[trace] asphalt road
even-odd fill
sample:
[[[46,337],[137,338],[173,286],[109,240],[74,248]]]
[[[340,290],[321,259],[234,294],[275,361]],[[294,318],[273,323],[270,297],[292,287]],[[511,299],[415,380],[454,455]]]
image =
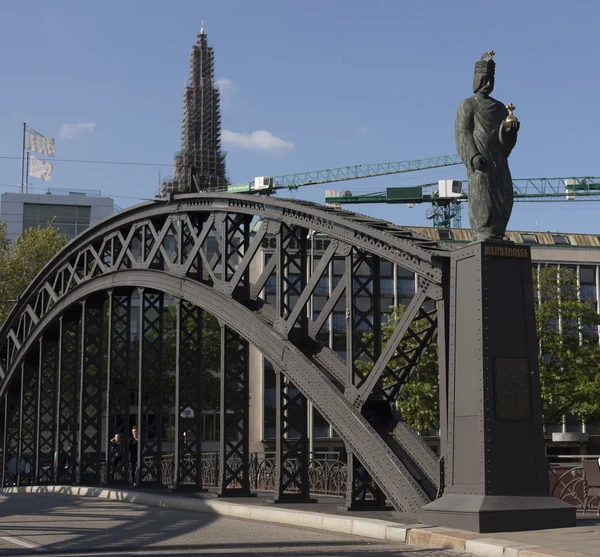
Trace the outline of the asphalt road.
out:
[[[356,557],[371,555],[379,556],[448,557],[456,554],[449,551],[424,549],[352,536],[247,520],[219,517],[215,515],[163,509],[96,499],[45,494],[0,495],[0,555],[58,555],[106,557],[110,556],[149,555],[176,557],[186,555],[238,555],[293,556],[325,555],[329,557],[350,555]]]

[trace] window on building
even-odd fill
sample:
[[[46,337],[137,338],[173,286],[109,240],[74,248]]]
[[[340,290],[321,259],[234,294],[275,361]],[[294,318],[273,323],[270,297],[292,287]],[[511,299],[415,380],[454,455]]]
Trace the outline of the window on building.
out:
[[[324,294],[328,294],[329,292],[329,276],[325,275],[321,277],[318,280],[315,290],[315,295]]]
[[[397,294],[398,298],[412,298],[415,292],[415,283],[414,276],[413,272],[407,269],[398,266],[397,271]]]
[[[46,228],[51,224],[62,234],[66,235],[68,239],[72,239],[86,229],[90,227],[91,217],[91,206],[69,205],[41,204],[31,204],[25,203],[23,206],[23,232],[29,228]]]
[[[389,278],[393,277],[393,266],[391,262],[384,260],[383,259],[380,263],[380,276],[383,278]]]
[[[327,438],[331,437],[330,425],[324,417],[313,406],[312,434],[314,438]]]
[[[381,278],[380,283],[380,293],[383,295],[393,295],[393,278],[389,278],[385,277],[387,278]]]
[[[203,435],[202,440],[207,441],[220,441],[220,413],[203,413],[202,417],[203,425]]]
[[[589,300],[592,302],[594,309],[597,309],[597,296],[596,273],[596,268],[592,266],[581,266],[579,270],[580,286],[580,296],[583,301]],[[584,326],[582,333],[585,338],[594,339],[598,337],[598,326],[592,324]]]
[[[525,244],[538,244],[539,242],[536,234],[521,234],[522,242]]]
[[[554,234],[556,235],[552,235],[552,237],[554,244],[559,245],[569,245],[570,241],[568,237],[564,235]]]
[[[388,297],[382,296],[381,301],[381,308],[382,316],[386,316],[386,315],[391,313],[394,306],[394,298],[392,297]]]
[[[590,300],[597,301],[596,278],[596,268],[592,267],[580,266],[580,277],[581,299],[584,300]]]
[[[271,294],[276,292],[276,278],[275,274],[272,274],[267,280],[264,291],[265,291],[265,294]]]
[[[451,232],[448,230],[438,230],[439,238],[441,240],[451,240],[452,238]]]

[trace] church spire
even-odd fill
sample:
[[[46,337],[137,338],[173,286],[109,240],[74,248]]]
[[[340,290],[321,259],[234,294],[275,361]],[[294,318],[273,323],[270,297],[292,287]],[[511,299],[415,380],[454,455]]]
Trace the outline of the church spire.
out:
[[[212,190],[227,187],[227,180],[225,174],[225,154],[221,149],[221,136],[220,94],[214,79],[214,49],[208,45],[207,36],[204,30],[204,21],[202,21],[196,44],[192,46],[190,58],[190,77],[184,91],[184,106],[182,124],[182,148],[177,164],[176,175],[177,189],[181,191]]]

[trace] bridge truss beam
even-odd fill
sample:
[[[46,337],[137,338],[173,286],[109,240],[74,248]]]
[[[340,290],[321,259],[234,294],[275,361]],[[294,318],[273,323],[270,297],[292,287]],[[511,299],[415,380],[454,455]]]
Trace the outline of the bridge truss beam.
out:
[[[0,331],[0,396],[8,405],[28,357],[39,349],[39,339],[58,330],[55,384],[58,394],[51,435],[56,454],[67,453],[44,481],[102,483],[125,481],[127,454],[124,468],[110,460],[113,455],[102,448],[100,439],[128,430],[127,389],[136,389],[138,431],[137,480],[140,485],[163,485],[161,464],[164,410],[169,405],[176,407],[175,487],[202,488],[199,464],[201,425],[201,376],[202,311],[214,315],[221,324],[221,495],[250,495],[248,451],[248,346],[252,343],[277,370],[279,407],[276,498],[308,500],[307,399],[333,426],[348,446],[354,475],[363,467],[369,479],[360,484],[350,481],[351,504],[355,504],[366,486],[383,503],[383,494],[398,510],[416,510],[433,496],[424,476],[436,485],[435,458],[411,430],[395,436],[395,400],[434,335],[437,324],[434,304],[442,299],[442,264],[447,248],[406,230],[365,216],[310,204],[235,195],[206,194],[172,196],[168,202],[147,203],[119,214],[77,238],[62,251],[30,285]],[[382,343],[379,270],[383,262],[412,270],[419,278],[415,300],[399,324],[391,347]],[[333,311],[341,305],[347,308],[346,360],[318,341]],[[5,420],[3,476],[6,484],[10,466],[6,459],[23,444],[22,424],[31,422],[17,411],[17,423]],[[321,310],[314,311],[311,299],[336,260],[346,261],[344,273]],[[179,309],[176,320],[177,354],[171,369],[165,355],[166,316],[172,303]],[[317,265],[309,257],[307,241],[319,232],[330,242]],[[139,332],[136,352],[124,346],[134,311],[138,311]],[[274,237],[276,251],[268,261],[262,246]],[[374,417],[367,409],[379,400],[387,410]],[[129,297],[135,287],[140,307],[135,310]],[[175,387],[167,387],[166,376],[174,371]],[[106,384],[108,406],[103,407],[102,390]],[[102,364],[105,348],[108,355],[107,374]],[[75,436],[73,426],[74,415],[81,427]],[[271,280],[275,285],[273,302],[269,297]],[[104,346],[103,327],[107,327],[108,347]],[[79,454],[80,468],[74,466],[74,455]]]

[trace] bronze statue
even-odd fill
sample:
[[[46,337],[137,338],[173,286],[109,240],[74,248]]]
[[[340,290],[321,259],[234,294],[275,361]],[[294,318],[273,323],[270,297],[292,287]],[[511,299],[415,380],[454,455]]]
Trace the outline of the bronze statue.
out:
[[[512,103],[507,107],[489,96],[494,86],[495,62],[493,61],[494,51],[486,52],[476,64],[473,87],[475,95],[462,101],[458,109],[456,120],[456,143],[458,152],[466,167],[468,177],[469,219],[474,241],[495,240],[506,240],[504,235],[511,214],[513,203],[512,179],[508,165],[508,158],[516,143],[520,124],[513,112],[515,108]]]

